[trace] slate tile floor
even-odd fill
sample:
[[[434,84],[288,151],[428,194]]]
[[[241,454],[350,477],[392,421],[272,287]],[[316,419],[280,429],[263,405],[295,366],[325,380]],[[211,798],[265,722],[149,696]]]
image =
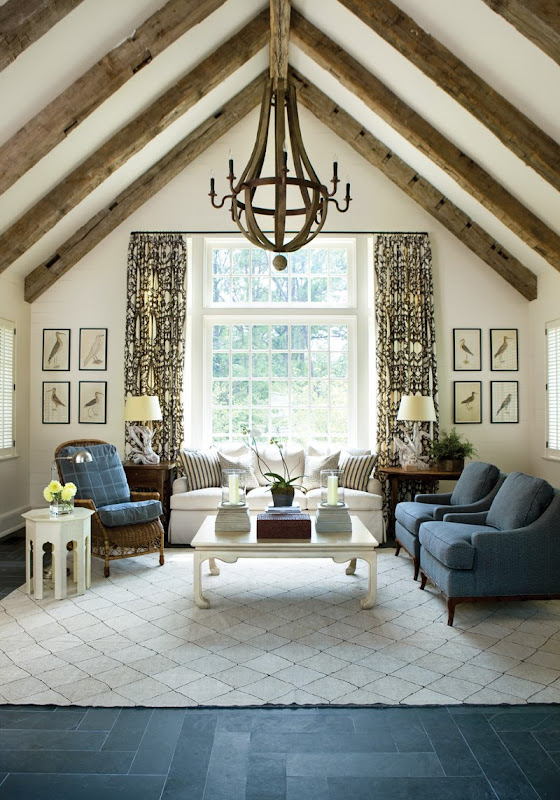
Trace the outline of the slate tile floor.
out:
[[[560,704],[537,704],[508,706],[454,705],[409,707],[207,708],[88,707],[45,705],[0,705],[0,798],[24,800],[106,799],[133,800],[278,800],[406,800],[420,795],[436,800],[558,800],[560,796]],[[0,542],[0,597],[4,597],[23,582],[23,549],[20,537]],[[420,655],[425,665],[417,665],[412,645],[405,644],[414,673],[407,673],[410,680],[428,680],[460,654],[459,644],[447,655]],[[357,686],[361,675],[352,667],[349,649],[315,663],[324,669],[346,663],[345,676]],[[296,642],[271,649],[297,661],[304,654]],[[462,658],[469,656],[469,675],[477,674],[471,653],[464,650]],[[373,644],[366,631],[355,648]],[[389,669],[397,657],[386,655],[383,664]],[[228,648],[238,653],[251,645],[235,644]],[[384,631],[400,636],[395,624]],[[482,676],[488,665],[478,666]]]

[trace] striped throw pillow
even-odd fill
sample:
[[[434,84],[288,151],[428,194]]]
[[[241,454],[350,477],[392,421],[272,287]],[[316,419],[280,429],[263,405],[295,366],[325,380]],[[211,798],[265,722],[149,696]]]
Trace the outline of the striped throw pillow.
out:
[[[195,490],[221,486],[221,469],[217,450],[213,449],[203,451],[187,450],[181,450],[179,454],[180,465],[187,479],[188,490]]]
[[[339,467],[344,470],[344,487],[348,489],[352,489],[360,491],[367,491],[368,481],[375,465],[377,457],[376,455],[369,455],[351,456],[342,452]]]

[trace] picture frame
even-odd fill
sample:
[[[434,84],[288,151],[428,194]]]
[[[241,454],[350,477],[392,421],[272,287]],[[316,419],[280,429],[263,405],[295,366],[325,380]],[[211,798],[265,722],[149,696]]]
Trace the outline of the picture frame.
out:
[[[79,337],[79,371],[105,371],[107,368],[107,328],[80,328]]]
[[[79,424],[106,424],[107,414],[107,381],[79,381],[78,420]]]
[[[70,371],[70,349],[71,329],[55,328],[57,329],[43,329],[42,354],[42,371]]]
[[[480,424],[482,421],[482,381],[454,381],[454,424]]]
[[[481,371],[482,367],[482,361],[481,357],[482,347],[482,330],[479,328],[453,328],[453,371]]]
[[[70,424],[70,382],[44,381],[42,384],[42,424]]]
[[[518,371],[518,329],[490,329],[490,369],[493,371]]]
[[[519,423],[519,396],[518,381],[491,381],[490,385],[491,405],[491,409],[490,422],[496,424],[506,424]]]

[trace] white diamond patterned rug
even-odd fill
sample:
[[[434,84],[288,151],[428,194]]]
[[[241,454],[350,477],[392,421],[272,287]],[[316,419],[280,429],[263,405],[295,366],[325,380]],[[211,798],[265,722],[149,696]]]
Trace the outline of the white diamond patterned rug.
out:
[[[378,604],[369,611],[360,610],[360,598],[366,594],[366,566],[359,565],[355,575],[346,575],[344,567],[327,560],[240,560],[235,564],[220,564],[221,575],[212,577],[205,562],[203,582],[210,609],[198,610],[193,600],[191,549],[167,549],[165,566],[159,568],[156,555],[112,562],[110,579],[104,579],[101,560],[92,561],[92,587],[83,595],[56,601],[50,591],[38,602],[21,587],[0,601],[0,703],[156,707],[349,704],[515,704],[560,702],[560,601],[465,604],[457,607],[454,626],[448,627],[446,606],[438,591],[429,585],[422,592],[413,580],[410,560],[389,549],[378,550]]]

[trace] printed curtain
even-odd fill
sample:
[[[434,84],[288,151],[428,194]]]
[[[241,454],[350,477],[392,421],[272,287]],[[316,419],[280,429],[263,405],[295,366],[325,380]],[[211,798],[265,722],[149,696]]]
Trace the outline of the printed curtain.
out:
[[[154,422],[153,449],[165,460],[175,460],[183,437],[183,381],[185,341],[187,245],[186,235],[179,233],[161,233],[135,232],[131,235],[128,251],[125,362],[125,395],[138,396],[142,395],[157,396],[162,410],[162,422]]]
[[[438,420],[436,349],[435,334],[431,250],[428,235],[424,233],[387,233],[377,235],[374,244],[374,267],[376,279],[376,297],[375,301],[377,334],[376,353],[377,377],[377,415],[378,467],[399,465],[398,453],[394,441],[405,432],[410,435],[410,423],[396,420],[402,395],[419,393],[433,398]],[[420,481],[400,481],[400,499],[410,499],[415,493],[425,491],[426,487]],[[384,486],[386,510],[389,502],[389,481]],[[429,432],[430,423],[419,423],[420,429]],[[423,438],[423,455],[429,450],[429,442]],[[433,424],[433,437],[438,435],[438,421]]]

